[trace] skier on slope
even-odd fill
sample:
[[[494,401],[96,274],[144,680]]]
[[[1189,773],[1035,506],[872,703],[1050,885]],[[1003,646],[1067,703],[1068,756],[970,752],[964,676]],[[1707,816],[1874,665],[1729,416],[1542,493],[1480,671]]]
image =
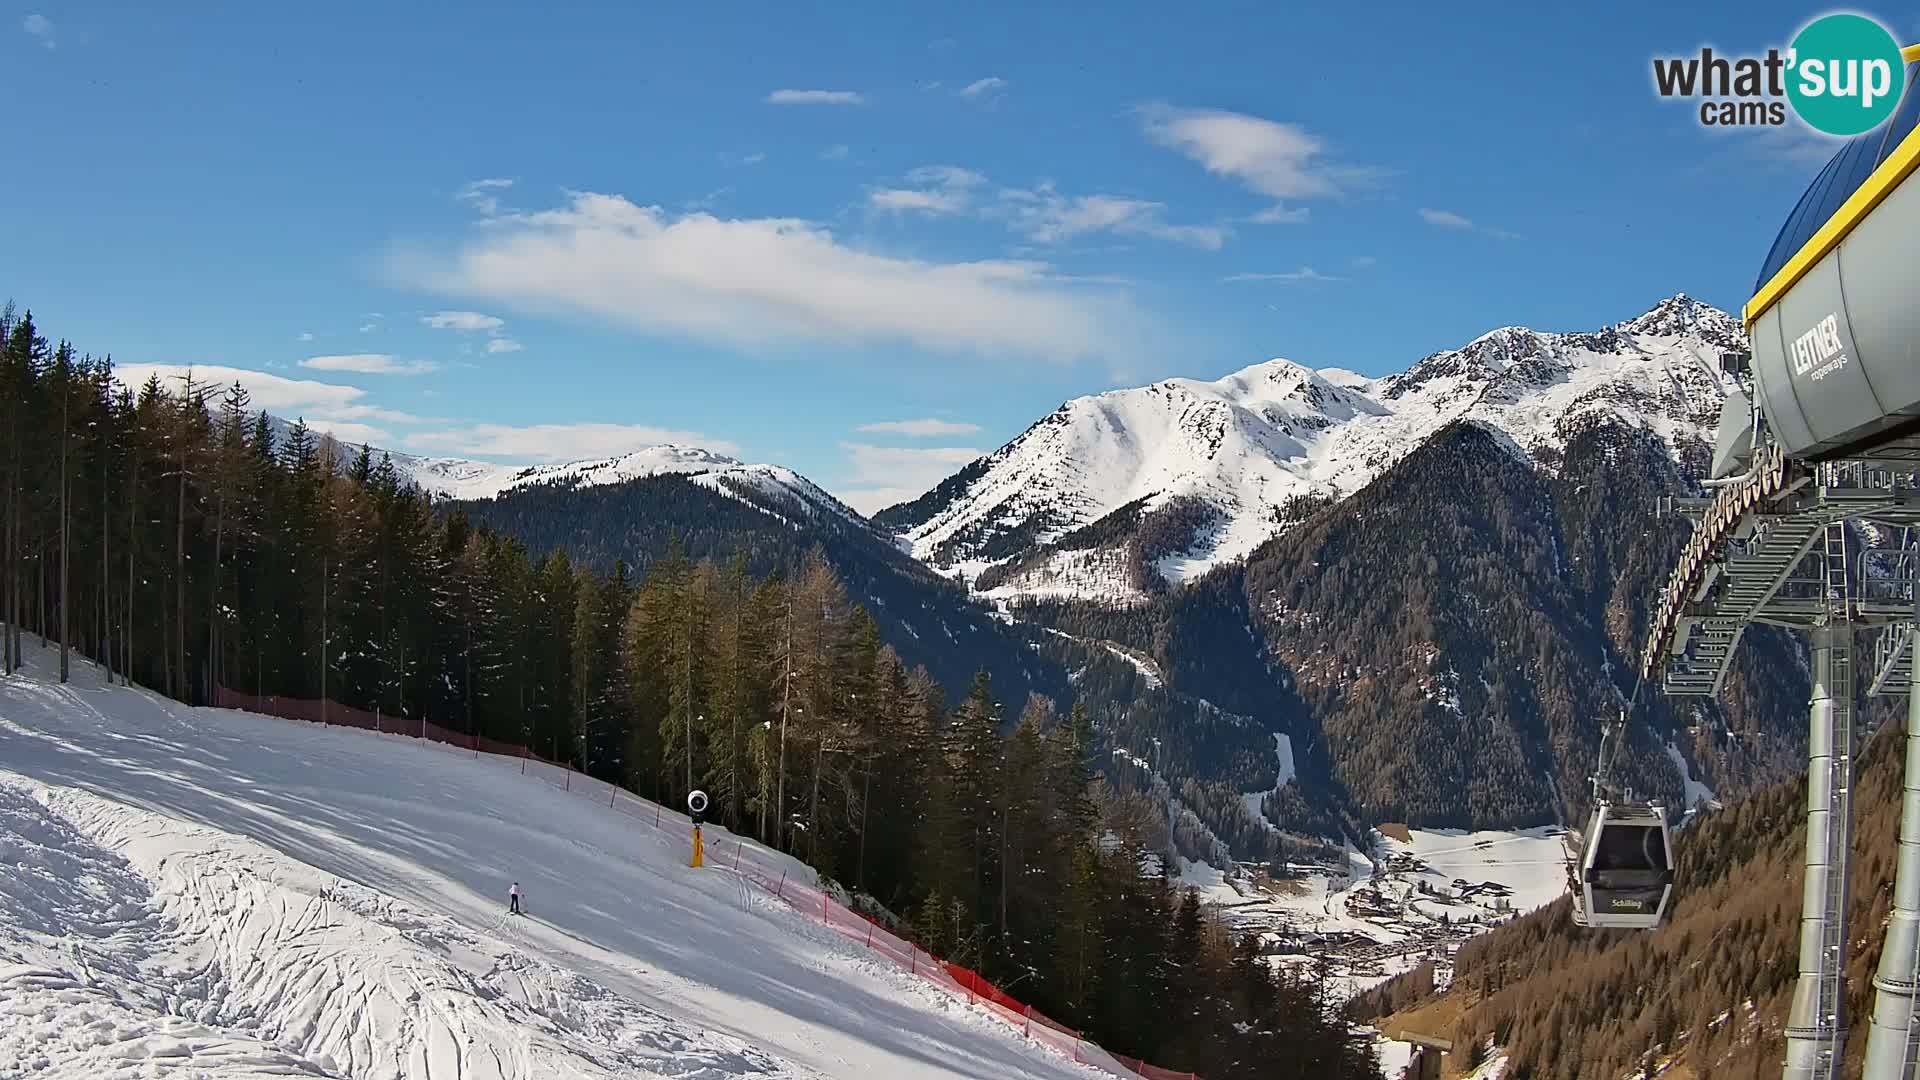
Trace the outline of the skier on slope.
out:
[[[517,881],[512,883],[509,891],[510,909],[509,914],[517,915],[521,914],[520,909],[520,891]]]

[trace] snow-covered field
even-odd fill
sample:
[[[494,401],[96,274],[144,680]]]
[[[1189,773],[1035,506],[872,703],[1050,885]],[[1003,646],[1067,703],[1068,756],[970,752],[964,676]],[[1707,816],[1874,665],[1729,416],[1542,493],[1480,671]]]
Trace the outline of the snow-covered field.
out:
[[[1380,836],[1386,850],[1410,854],[1431,868],[1430,880],[1437,878],[1448,882],[1460,878],[1475,884],[1487,881],[1497,882],[1513,890],[1508,902],[1520,915],[1551,903],[1566,891],[1566,866],[1565,831],[1552,825],[1517,831],[1410,830],[1410,844]]]
[[[689,870],[666,836],[587,799],[518,774],[514,763],[399,738],[179,705],[143,691],[107,687],[84,661],[67,687],[50,683],[48,655],[30,649],[27,677],[0,682],[0,1079],[317,1076],[367,1080],[798,1077],[1003,1078],[1095,1075],[818,925],[719,867]],[[503,916],[505,887],[517,879],[526,895],[527,918]],[[713,829],[714,863],[735,842]]]

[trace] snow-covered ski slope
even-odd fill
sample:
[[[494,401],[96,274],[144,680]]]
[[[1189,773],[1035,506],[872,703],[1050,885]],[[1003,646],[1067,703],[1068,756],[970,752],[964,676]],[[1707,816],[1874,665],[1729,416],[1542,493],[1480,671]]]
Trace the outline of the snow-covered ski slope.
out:
[[[72,684],[51,681],[52,653],[30,649],[26,677],[0,681],[0,1077],[68,1078],[318,1076],[372,1080],[777,1077],[995,1078],[1100,1076],[841,936],[719,866],[688,869],[679,836],[608,810],[605,800],[518,774],[518,763],[403,738],[181,705],[141,690],[109,687],[87,661],[76,660]],[[803,865],[749,845],[746,856],[810,881]],[[710,827],[709,861],[723,865],[737,841]],[[528,917],[504,917],[506,888],[520,882]]]

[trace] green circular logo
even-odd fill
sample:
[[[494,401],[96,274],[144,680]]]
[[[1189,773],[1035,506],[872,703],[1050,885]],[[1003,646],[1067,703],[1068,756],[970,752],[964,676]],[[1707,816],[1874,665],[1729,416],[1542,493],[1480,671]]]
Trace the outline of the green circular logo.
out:
[[[1813,128],[1831,135],[1850,136],[1870,131],[1888,119],[1900,101],[1906,75],[1899,44],[1878,22],[1856,14],[1831,14],[1808,24],[1791,43],[1787,94],[1798,115]]]

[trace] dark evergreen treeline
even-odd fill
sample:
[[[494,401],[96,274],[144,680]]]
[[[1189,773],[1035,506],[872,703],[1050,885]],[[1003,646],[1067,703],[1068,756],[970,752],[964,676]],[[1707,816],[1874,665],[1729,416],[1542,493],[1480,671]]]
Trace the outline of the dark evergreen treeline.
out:
[[[900,658],[819,548],[792,571],[755,572],[753,552],[696,560],[670,541],[637,577],[617,558],[602,569],[578,564],[561,548],[541,555],[457,509],[444,513],[368,449],[348,450],[296,422],[283,439],[238,386],[115,384],[111,363],[48,344],[29,316],[0,318],[0,661],[13,674],[28,632],[59,646],[59,678],[83,661],[188,702],[207,702],[219,686],[254,694],[330,700],[522,744],[656,799],[677,803],[691,784],[708,790],[720,822],[789,851],[904,920],[923,942],[1117,1051],[1214,1078],[1378,1076],[1368,1049],[1325,1013],[1314,988],[1276,973],[1162,877],[1141,874],[1166,829],[1156,804],[1095,779],[1093,723],[1083,707],[1062,715],[1049,696],[1025,694],[1014,721],[983,671],[952,708],[933,674]]]

